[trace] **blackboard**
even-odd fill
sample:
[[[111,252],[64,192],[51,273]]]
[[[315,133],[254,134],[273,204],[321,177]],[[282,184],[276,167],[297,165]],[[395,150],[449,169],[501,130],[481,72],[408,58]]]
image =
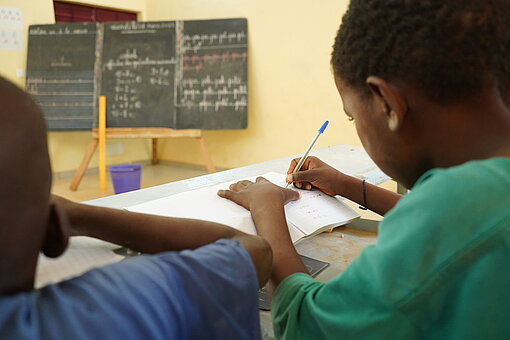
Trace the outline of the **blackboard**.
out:
[[[129,22],[104,24],[101,93],[107,97],[107,117],[108,127],[176,127],[174,123],[175,109],[174,103],[176,58],[175,31],[175,22]]]
[[[93,23],[78,24],[62,24],[30,26],[27,65],[26,89],[39,104],[45,116],[49,129],[54,130],[64,130],[72,128],[78,130],[90,129],[97,114],[97,92],[96,53],[97,25]]]
[[[198,125],[202,125],[204,129],[224,129],[247,128],[247,34],[245,18],[235,20],[185,21],[182,30],[182,76],[179,83],[176,123],[178,127],[189,128]]]
[[[107,99],[107,127],[167,127],[177,129],[242,129],[247,127],[247,19],[222,19],[217,20],[147,22],[130,22],[95,24],[67,24],[31,26],[29,32],[29,47],[27,67],[27,89],[41,105],[50,130],[66,130],[89,129],[96,124],[98,95],[105,95]],[[60,91],[69,93],[56,95],[54,90],[43,94],[42,85],[59,77],[67,77],[66,81],[78,79],[87,80],[88,87],[86,92],[84,83],[79,83],[83,92],[65,85]],[[87,39],[82,35],[76,34],[69,39],[63,34],[58,35],[50,32],[78,32],[78,27],[88,27]],[[56,67],[54,60],[63,61],[74,60],[64,69]],[[88,110],[85,120],[85,106]],[[80,97],[70,95],[79,93]],[[84,118],[81,122],[76,117]]]

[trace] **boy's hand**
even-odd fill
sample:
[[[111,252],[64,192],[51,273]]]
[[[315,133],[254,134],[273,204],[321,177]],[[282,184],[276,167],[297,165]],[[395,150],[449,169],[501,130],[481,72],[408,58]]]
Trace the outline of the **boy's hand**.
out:
[[[219,190],[217,194],[221,197],[226,198],[250,210],[258,235],[265,239],[271,247],[273,252],[273,266],[271,274],[271,286],[275,287],[288,276],[295,273],[307,273],[307,270],[297,253],[292,243],[285,217],[284,206],[287,202],[298,199],[299,195],[297,191],[280,187],[259,176],[254,183],[250,181],[244,180],[231,185],[229,190]]]
[[[302,189],[309,190],[315,187],[328,195],[333,196],[341,193],[337,188],[341,187],[341,182],[346,175],[337,170],[315,157],[311,156],[306,159],[298,173],[292,174],[300,159],[298,158],[292,160],[287,173],[287,183],[293,183],[295,187]]]
[[[262,177],[258,177],[255,182],[244,180],[230,185],[229,190],[219,190],[218,193],[219,196],[230,200],[240,205],[249,210],[251,210],[257,204],[262,203],[266,203],[269,201],[276,203],[280,202],[283,205],[291,201],[299,199],[299,193],[293,190],[280,187],[268,181]]]

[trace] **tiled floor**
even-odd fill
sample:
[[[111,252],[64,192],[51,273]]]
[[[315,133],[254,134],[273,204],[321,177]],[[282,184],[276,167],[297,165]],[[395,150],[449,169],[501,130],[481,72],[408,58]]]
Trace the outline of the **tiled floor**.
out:
[[[99,177],[97,173],[93,173],[84,176],[77,191],[71,191],[69,188],[72,178],[69,176],[64,176],[67,178],[62,178],[54,179],[52,189],[52,193],[56,194],[71,200],[79,202],[107,196],[114,194],[113,188],[109,174],[107,176],[107,190],[102,192],[99,188]],[[141,187],[144,188],[166,183],[194,177],[206,174],[206,170],[201,170],[180,166],[158,165],[144,165],[142,169],[142,176]]]

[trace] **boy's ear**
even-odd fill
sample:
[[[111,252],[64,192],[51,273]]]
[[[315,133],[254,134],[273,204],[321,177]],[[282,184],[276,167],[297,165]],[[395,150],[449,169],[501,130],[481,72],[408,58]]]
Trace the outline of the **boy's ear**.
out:
[[[396,131],[400,129],[407,114],[408,108],[407,103],[400,91],[381,78],[373,76],[369,76],[366,81],[367,85],[371,91],[372,95],[376,102],[376,110],[378,105],[380,110],[386,115],[388,127],[391,131]]]
[[[70,235],[70,228],[66,213],[57,203],[50,203],[50,212],[46,230],[45,239],[41,250],[46,256],[54,258],[62,255],[67,247]]]

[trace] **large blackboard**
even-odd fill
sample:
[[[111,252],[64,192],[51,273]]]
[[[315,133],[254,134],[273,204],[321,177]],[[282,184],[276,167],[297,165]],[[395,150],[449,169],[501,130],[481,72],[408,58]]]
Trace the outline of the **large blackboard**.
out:
[[[29,49],[27,67],[27,89],[41,105],[50,130],[66,130],[89,129],[96,124],[98,95],[105,95],[107,99],[107,127],[168,127],[178,129],[241,129],[247,127],[247,19],[223,19],[217,20],[150,22],[131,22],[96,24],[67,24],[31,26],[29,32]],[[63,79],[58,91],[45,91],[56,79]],[[77,34],[86,26],[88,34]],[[67,66],[59,66],[59,61]]]

